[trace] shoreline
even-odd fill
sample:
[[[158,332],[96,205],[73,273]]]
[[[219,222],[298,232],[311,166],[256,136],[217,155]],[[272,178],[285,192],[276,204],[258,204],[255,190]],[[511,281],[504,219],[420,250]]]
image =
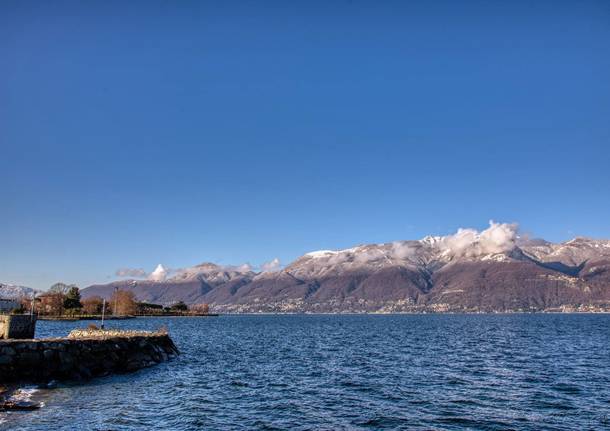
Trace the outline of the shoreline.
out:
[[[141,315],[131,315],[108,317],[104,317],[104,321],[117,320],[127,320],[139,318],[162,317],[217,317],[220,315],[212,312],[207,314],[165,314],[157,315],[153,314]],[[36,319],[39,321],[84,321],[89,320],[96,321],[94,320],[102,321],[102,315],[86,315],[84,316],[40,316]]]
[[[292,315],[311,316],[319,315],[328,316],[338,316],[347,315],[351,316],[368,315],[378,316],[401,315],[546,315],[550,314],[557,315],[603,315],[610,314],[610,311],[514,311],[482,312],[458,311],[450,312],[377,312],[370,312],[240,312],[226,312],[221,314],[224,316],[245,316],[284,315],[288,316]]]
[[[401,311],[389,312],[308,312],[305,311],[301,312],[236,312],[214,313],[203,315],[143,315],[109,318],[105,318],[104,321],[119,320],[148,319],[151,318],[200,318],[230,316],[340,316],[393,316],[406,315],[410,316],[423,315],[432,315],[436,316],[443,315],[482,315],[489,316],[496,315],[500,316],[519,315],[605,315],[610,314],[610,311],[496,311],[476,312],[472,311],[416,312]],[[90,321],[101,321],[101,316],[97,317],[89,316],[81,318],[49,318],[45,317],[37,319],[40,321],[60,321],[67,322]]]

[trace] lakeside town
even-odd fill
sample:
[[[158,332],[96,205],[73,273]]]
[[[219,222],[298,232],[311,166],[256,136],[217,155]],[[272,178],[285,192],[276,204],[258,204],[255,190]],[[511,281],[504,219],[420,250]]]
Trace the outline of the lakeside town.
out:
[[[181,301],[166,305],[138,301],[134,293],[123,289],[116,289],[109,300],[96,296],[82,298],[79,286],[62,283],[55,283],[47,291],[29,296],[25,295],[15,298],[0,298],[0,313],[7,313],[15,315],[35,314],[39,320],[71,320],[98,319],[103,316],[108,319],[151,316],[211,316],[209,305],[205,303],[188,305]]]

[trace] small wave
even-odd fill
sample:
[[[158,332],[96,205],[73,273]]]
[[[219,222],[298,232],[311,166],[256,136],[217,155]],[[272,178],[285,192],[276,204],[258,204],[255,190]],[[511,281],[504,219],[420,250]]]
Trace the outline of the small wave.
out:
[[[575,384],[563,383],[558,383],[552,386],[552,388],[557,391],[560,392],[568,394],[578,394],[582,392],[581,388]]]
[[[377,429],[384,428],[394,428],[399,427],[405,424],[405,420],[401,418],[386,416],[375,416],[375,417],[363,419],[355,421],[356,425],[366,428],[373,428]]]

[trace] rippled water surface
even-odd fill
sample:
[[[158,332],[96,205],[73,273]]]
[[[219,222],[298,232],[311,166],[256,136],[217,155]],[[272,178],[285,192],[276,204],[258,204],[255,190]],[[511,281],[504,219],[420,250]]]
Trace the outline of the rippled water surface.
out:
[[[345,316],[317,315],[313,316],[223,316],[216,318],[159,318],[109,322],[112,327],[155,329],[165,324],[183,354],[177,360],[131,374],[98,379],[85,383],[65,385],[36,391],[32,396],[46,405],[36,412],[0,413],[0,429],[43,430],[84,429],[107,430],[173,429],[180,430],[217,429],[304,429],[440,429],[447,430],[470,429],[610,429],[610,315],[445,315]],[[37,337],[64,335],[74,326],[85,326],[86,322],[40,322]]]

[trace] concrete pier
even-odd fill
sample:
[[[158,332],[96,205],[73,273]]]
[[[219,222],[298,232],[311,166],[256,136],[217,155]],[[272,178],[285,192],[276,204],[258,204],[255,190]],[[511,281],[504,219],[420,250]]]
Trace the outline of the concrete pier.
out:
[[[35,333],[36,319],[36,315],[24,315],[0,314],[0,339],[30,339],[34,338]]]
[[[53,380],[79,380],[116,373],[130,372],[165,361],[179,354],[178,350],[167,333],[160,332],[148,333],[131,333],[123,334],[118,331],[111,331],[107,334],[99,330],[97,334],[86,331],[76,332],[65,338],[22,340],[0,340],[0,383],[23,381],[42,382]]]

